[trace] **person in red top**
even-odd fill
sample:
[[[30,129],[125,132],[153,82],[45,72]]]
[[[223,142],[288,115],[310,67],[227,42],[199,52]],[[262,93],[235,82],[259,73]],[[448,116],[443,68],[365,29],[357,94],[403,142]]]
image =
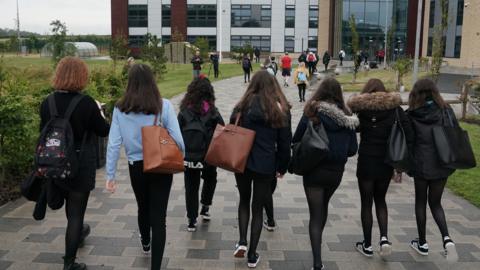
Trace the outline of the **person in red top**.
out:
[[[291,70],[292,60],[291,58],[288,54],[288,52],[285,52],[285,55],[281,58],[282,74],[282,75],[284,79],[284,86],[288,87],[289,86],[288,83],[289,78],[291,75]]]
[[[380,49],[377,53],[377,56],[380,64],[381,63],[384,61],[385,54],[385,50],[384,49]]]

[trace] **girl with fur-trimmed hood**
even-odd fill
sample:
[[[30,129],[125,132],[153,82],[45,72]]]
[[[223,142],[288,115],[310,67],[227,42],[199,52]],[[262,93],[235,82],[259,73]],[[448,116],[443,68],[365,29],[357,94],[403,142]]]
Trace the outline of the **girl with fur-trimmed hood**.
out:
[[[320,164],[320,165],[307,174],[303,176],[303,183],[310,212],[309,230],[314,261],[314,270],[323,269],[321,254],[322,235],[328,216],[328,207],[329,201],[341,182],[348,157],[355,155],[358,147],[356,135],[355,131],[359,123],[357,116],[352,114],[345,105],[340,84],[334,79],[330,78],[324,80],[310,100],[306,104],[303,115],[298,126],[292,141],[294,143],[301,141],[307,128],[309,121],[311,121],[315,124],[322,123],[329,139],[329,152],[326,158]]]
[[[356,243],[356,247],[359,252],[368,257],[373,257],[373,250],[371,242],[372,222],[373,224],[372,211],[373,202],[375,202],[376,213],[380,231],[380,256],[386,256],[391,254],[391,244],[388,240],[387,230],[388,220],[388,212],[385,197],[395,169],[384,161],[387,153],[387,148],[389,136],[398,112],[398,114],[407,139],[407,143],[411,145],[413,138],[413,131],[406,115],[401,107],[402,101],[399,94],[387,92],[383,83],[378,79],[371,79],[365,86],[361,94],[353,96],[349,99],[348,104],[352,111],[358,114],[360,121],[359,131],[361,137],[357,167],[357,175],[361,199],[361,217],[364,236],[364,241]],[[397,174],[395,178],[399,182],[401,179],[401,174]]]

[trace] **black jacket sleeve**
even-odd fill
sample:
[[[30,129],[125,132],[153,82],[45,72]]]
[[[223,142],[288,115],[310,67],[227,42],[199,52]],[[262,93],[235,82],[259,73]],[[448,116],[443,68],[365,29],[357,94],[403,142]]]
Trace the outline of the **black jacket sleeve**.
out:
[[[352,156],[356,155],[356,154],[358,150],[358,143],[356,134],[353,130],[350,134],[350,139],[349,143],[348,154],[347,152],[348,157],[352,157]]]
[[[291,116],[292,115],[288,114],[288,126],[278,129],[277,140],[277,151],[276,155],[277,165],[277,172],[284,175],[287,171],[291,156],[291,143],[292,139],[291,124]]]
[[[47,122],[49,118],[48,104],[46,98],[42,103],[40,107],[40,127],[39,125],[40,132],[41,132],[47,123]]]
[[[292,143],[296,143],[300,141],[301,141],[306,130],[309,119],[304,115],[303,115],[298,125],[293,137],[292,142]]]

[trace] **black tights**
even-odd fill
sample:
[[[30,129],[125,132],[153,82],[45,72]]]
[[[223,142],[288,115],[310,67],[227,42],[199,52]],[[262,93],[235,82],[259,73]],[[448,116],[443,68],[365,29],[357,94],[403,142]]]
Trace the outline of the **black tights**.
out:
[[[258,174],[247,170],[244,174],[235,174],[237,186],[240,194],[240,199],[238,211],[239,228],[240,238],[239,243],[246,245],[247,243],[247,234],[250,215],[250,208],[251,206],[252,218],[251,227],[250,246],[248,250],[248,255],[253,256],[256,252],[262,229],[263,215],[263,208],[268,196],[271,196],[271,185],[272,177],[267,175]],[[251,202],[252,192],[252,182],[253,184],[253,197]]]
[[[300,101],[305,101],[306,84],[304,83],[299,83],[297,84],[299,96]]]
[[[90,192],[67,192],[66,197],[66,206],[65,208],[67,220],[67,226],[65,240],[65,258],[75,258],[81,239],[81,234],[83,226],[84,218]]]
[[[271,196],[268,196],[267,200],[266,198],[265,208],[265,212],[267,216],[268,221],[274,221],[274,214],[273,197],[273,193],[275,192],[277,185],[277,179],[276,177],[272,180],[271,185]]]
[[[361,218],[364,237],[365,245],[367,247],[371,246],[372,230],[373,219],[372,210],[373,202],[375,202],[376,215],[379,226],[380,234],[381,237],[387,237],[388,227],[388,214],[387,205],[385,199],[388,188],[391,181],[391,176],[386,179],[359,179],[359,189],[361,197]]]
[[[438,226],[443,238],[449,234],[444,211],[441,204],[441,200],[447,179],[428,180],[420,178],[414,178],[415,188],[415,211],[420,244],[426,243],[426,211],[427,199],[433,217]]]
[[[338,186],[330,187],[322,187],[306,186],[304,185],[306,195],[310,214],[309,231],[312,250],[314,261],[314,269],[321,269],[322,265],[321,249],[322,241],[322,237],[323,231],[327,221],[328,215],[328,205],[331,198]]]

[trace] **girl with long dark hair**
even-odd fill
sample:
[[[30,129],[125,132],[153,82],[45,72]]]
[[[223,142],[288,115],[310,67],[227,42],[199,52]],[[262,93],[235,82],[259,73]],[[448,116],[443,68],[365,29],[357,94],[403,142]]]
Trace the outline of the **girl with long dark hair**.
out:
[[[128,84],[125,94],[117,103],[112,116],[112,124],[108,141],[106,173],[107,174],[106,189],[111,192],[115,192],[116,186],[115,176],[121,145],[124,145],[127,157],[131,183],[138,206],[138,222],[140,234],[140,240],[144,253],[152,252],[151,270],[160,270],[166,238],[166,219],[167,207],[173,178],[173,174],[143,173],[143,155],[141,129],[145,126],[151,126],[159,123],[154,123],[156,116],[160,119],[160,123],[169,133],[183,152],[185,148],[182,136],[173,106],[169,100],[162,98],[150,66],[143,64],[135,64],[130,69],[128,76]]]
[[[292,143],[300,142],[307,128],[309,120],[315,125],[322,124],[327,134],[329,141],[329,152],[326,158],[319,163],[319,165],[310,172],[303,176],[303,183],[307,199],[310,214],[309,231],[313,256],[313,270],[319,270],[324,268],[321,253],[322,235],[328,216],[328,205],[332,196],[340,184],[348,157],[355,155],[358,147],[355,130],[359,123],[358,118],[349,111],[344,102],[343,96],[340,84],[334,79],[329,78],[322,81],[319,87],[312,97],[306,104],[303,115],[295,132]]]
[[[368,257],[373,257],[373,250],[371,241],[373,220],[372,213],[372,207],[374,202],[380,233],[380,239],[379,244],[381,256],[386,256],[391,254],[392,245],[388,238],[387,232],[388,220],[388,212],[385,198],[395,169],[390,165],[385,163],[385,157],[387,153],[387,145],[392,127],[398,116],[406,136],[408,144],[411,145],[413,140],[413,132],[409,121],[405,113],[401,107],[402,99],[398,93],[387,92],[383,83],[378,79],[371,79],[366,84],[361,94],[353,96],[348,100],[348,106],[353,112],[358,114],[360,125],[358,129],[361,137],[357,167],[357,175],[359,188],[361,199],[361,218],[364,237],[364,241],[356,243],[356,248],[359,252]],[[394,178],[400,180],[401,172],[399,176]]]
[[[291,130],[290,123],[290,107],[275,77],[270,75],[267,71],[259,71],[253,77],[251,82],[242,98],[233,111],[230,122],[234,123],[237,117],[241,117],[238,125],[256,131],[254,143],[249,156],[245,172],[235,174],[236,181],[240,196],[238,214],[240,238],[235,248],[234,257],[243,258],[248,249],[248,266],[252,268],[256,267],[260,259],[259,255],[256,251],[262,230],[263,208],[268,198],[272,194],[271,189],[272,178],[281,177],[286,173],[290,157]],[[250,216],[250,207],[252,211],[250,245],[247,250],[247,233]]]
[[[416,82],[409,96],[409,108],[407,112],[414,129],[413,162],[414,166],[410,174],[414,177],[415,191],[415,210],[418,233],[418,238],[411,241],[411,247],[420,254],[425,256],[428,255],[429,247],[426,238],[426,206],[428,202],[433,217],[441,233],[445,255],[448,261],[456,261],[458,257],[455,244],[450,237],[443,208],[441,204],[442,195],[448,178],[455,170],[441,166],[432,134],[432,129],[436,126],[442,125],[445,112],[450,114],[455,125],[459,125],[453,111],[447,103],[443,100],[437,87],[433,81],[429,79],[421,79]]]
[[[204,159],[217,124],[224,125],[223,119],[215,105],[215,100],[214,89],[210,82],[206,77],[201,76],[192,81],[188,87],[187,92],[181,102],[178,116],[178,120],[186,148],[185,163],[186,169],[184,175],[186,204],[188,221],[187,230],[191,232],[196,231],[199,203],[198,195],[201,177],[204,181],[201,196],[201,202],[202,206],[200,214],[204,221],[210,221],[209,207],[211,206],[217,182],[217,174],[216,167],[210,165],[204,162]]]

